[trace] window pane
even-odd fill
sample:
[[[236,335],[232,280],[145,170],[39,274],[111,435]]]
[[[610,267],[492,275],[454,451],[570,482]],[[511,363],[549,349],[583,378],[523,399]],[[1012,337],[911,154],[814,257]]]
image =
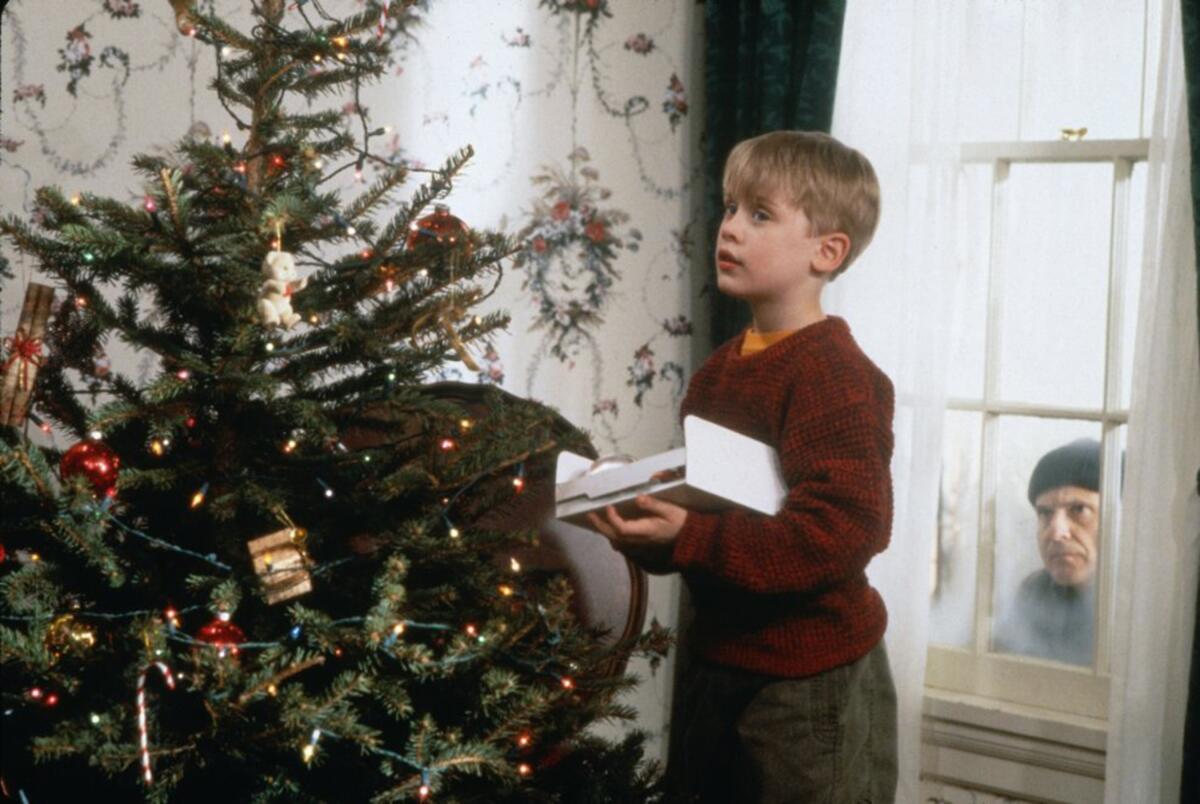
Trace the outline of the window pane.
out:
[[[960,226],[966,236],[958,239],[964,251],[958,257],[959,275],[955,283],[947,393],[952,398],[982,399],[984,382],[988,271],[991,231],[991,199],[993,183],[993,167],[987,164],[964,165],[960,175],[959,188],[961,199],[959,206]]]
[[[1144,59],[1144,75],[1142,85],[1142,115],[1140,136],[1149,137],[1153,127],[1153,118],[1156,105],[1154,101],[1157,84],[1160,61],[1158,55],[1164,52],[1165,45],[1163,41],[1162,18],[1163,4],[1156,2],[1146,2],[1146,18],[1145,29],[1146,53],[1154,55]]]
[[[1121,407],[1128,410],[1131,396],[1136,327],[1143,261],[1146,183],[1146,166],[1144,162],[1134,163],[1131,178],[1129,213],[1129,236],[1127,240],[1126,267],[1124,282],[1124,312],[1120,336],[1121,342]]]
[[[934,545],[932,575],[930,641],[939,644],[969,648],[973,641],[979,520],[981,413],[947,410],[945,418],[944,443],[937,532]]]
[[[999,391],[1003,400],[1100,409],[1103,399],[1112,168],[1111,164],[1013,164],[1006,186],[1004,222],[1000,237],[1001,317],[999,355]]]
[[[1020,70],[1021,48],[1013,45],[1022,41],[1022,4],[1006,2],[971,2],[965,10],[965,45],[962,52],[964,70],[958,82],[965,89],[958,94],[962,105],[957,109],[961,138],[965,141],[987,141],[1014,140],[1019,138]]]
[[[998,420],[996,460],[997,471],[992,650],[1085,665],[1092,662],[1095,574],[1098,564],[1099,492],[1100,424],[1095,422],[1007,416]],[[1034,490],[1037,511],[1027,494]],[[1036,486],[1031,490],[1031,478],[1036,478]]]
[[[1106,0],[1098,3],[1024,2],[1023,108],[1020,137],[1035,140],[1059,139],[1061,128],[1088,127],[1087,139],[1133,138],[1139,135],[1143,62],[1144,0]]]

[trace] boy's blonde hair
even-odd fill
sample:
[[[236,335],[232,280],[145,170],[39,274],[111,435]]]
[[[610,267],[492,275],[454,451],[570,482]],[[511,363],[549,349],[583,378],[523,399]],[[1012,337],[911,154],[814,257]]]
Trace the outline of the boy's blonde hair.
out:
[[[811,223],[813,236],[841,232],[850,238],[850,247],[845,259],[833,277],[845,270],[869,244],[877,225],[880,207],[880,189],[874,169],[868,159],[858,151],[821,132],[795,131],[775,131],[742,141],[733,148],[726,161],[723,180],[726,197],[743,200],[780,190],[787,194],[795,207],[803,211]]]

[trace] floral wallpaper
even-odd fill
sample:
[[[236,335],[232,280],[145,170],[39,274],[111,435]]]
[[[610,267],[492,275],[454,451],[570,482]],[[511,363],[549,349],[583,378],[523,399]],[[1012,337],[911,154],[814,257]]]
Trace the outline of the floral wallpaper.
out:
[[[444,377],[492,383],[552,405],[591,434],[600,452],[644,457],[682,443],[677,411],[693,361],[706,350],[692,335],[706,330],[694,275],[706,275],[708,245],[701,242],[700,117],[702,8],[690,0],[424,0],[406,8],[395,2],[380,26],[398,45],[392,72],[358,99],[372,123],[391,127],[383,157],[417,167],[438,163],[467,143],[477,154],[449,200],[453,213],[472,225],[516,234],[522,247],[487,306],[513,315],[508,334],[476,354],[480,370],[448,369]],[[134,153],[163,149],[184,135],[216,139],[239,136],[207,85],[215,70],[211,50],[178,32],[170,4],[162,0],[11,0],[0,16],[0,208],[27,215],[35,187],[55,183],[69,192],[95,191],[140,204],[144,194],[128,164]],[[672,673],[671,663],[657,669],[635,668],[646,680],[630,699],[654,739],[665,729]],[[38,279],[37,266],[2,250],[17,277],[0,296],[0,335],[14,326],[25,282]],[[677,620],[678,588],[673,579],[652,578],[648,616],[671,626]],[[134,360],[115,343],[96,360],[106,366]],[[199,0],[235,17],[245,5],[235,0]],[[412,38],[396,33],[396,13],[417,19]],[[354,10],[358,0],[324,0],[329,9]],[[346,184],[373,179],[368,175],[344,176]],[[343,108],[348,118],[359,110],[352,101]]]

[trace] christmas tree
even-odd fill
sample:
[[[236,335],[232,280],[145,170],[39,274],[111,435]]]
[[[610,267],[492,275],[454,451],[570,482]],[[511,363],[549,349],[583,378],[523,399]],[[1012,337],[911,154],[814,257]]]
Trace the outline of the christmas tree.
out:
[[[640,735],[609,743],[587,729],[601,720],[631,717],[617,697],[635,681],[621,670],[630,655],[662,652],[661,632],[614,644],[573,616],[567,579],[521,565],[537,538],[532,487],[547,488],[556,451],[592,452],[584,436],[547,408],[483,386],[428,382],[448,360],[477,371],[472,355],[508,320],[501,314],[475,314],[517,246],[502,235],[471,230],[441,205],[471,151],[456,152],[401,203],[396,197],[414,170],[371,152],[381,135],[358,100],[360,87],[386,73],[390,42],[414,19],[410,4],[368,2],[357,15],[336,19],[316,0],[258,0],[245,30],[184,0],[171,0],[181,32],[211,46],[218,69],[213,88],[238,127],[238,142],[185,138],[167,155],[139,155],[133,164],[153,189],[137,206],[102,197],[39,189],[33,223],[6,216],[0,235],[39,264],[56,286],[29,285],[20,325],[7,342],[0,407],[0,489],[4,497],[0,565],[0,664],[3,670],[3,793],[36,802],[92,798],[108,801],[642,801],[656,797],[656,769],[642,759]],[[156,359],[148,382],[96,360],[114,338]],[[313,103],[337,93],[354,93],[355,125]],[[369,180],[347,200],[328,183],[350,170]],[[46,445],[30,423],[77,441],[65,451]]]

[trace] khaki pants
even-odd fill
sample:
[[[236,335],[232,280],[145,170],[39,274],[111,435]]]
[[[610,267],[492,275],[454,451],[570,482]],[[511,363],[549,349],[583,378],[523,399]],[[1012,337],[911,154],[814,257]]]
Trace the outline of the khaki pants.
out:
[[[671,729],[667,775],[670,801],[709,804],[773,804],[819,802],[833,804],[890,804],[894,801],[897,775],[896,697],[883,641],[856,662],[807,678],[783,679],[697,662],[685,672],[675,703]]]

